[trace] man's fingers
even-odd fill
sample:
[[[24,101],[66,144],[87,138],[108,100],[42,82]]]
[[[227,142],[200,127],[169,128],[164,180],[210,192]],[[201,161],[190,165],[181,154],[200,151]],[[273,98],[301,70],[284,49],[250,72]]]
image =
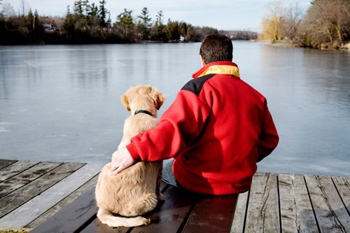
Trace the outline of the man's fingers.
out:
[[[125,169],[121,167],[118,167],[116,168],[112,171],[112,174],[116,175],[117,174],[121,172],[121,171]]]

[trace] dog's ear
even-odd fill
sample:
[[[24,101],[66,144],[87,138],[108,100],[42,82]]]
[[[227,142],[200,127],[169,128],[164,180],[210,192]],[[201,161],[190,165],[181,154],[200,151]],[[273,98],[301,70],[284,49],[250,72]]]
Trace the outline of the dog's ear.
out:
[[[162,105],[163,104],[165,100],[165,96],[159,91],[156,88],[152,87],[152,89],[151,96],[155,103],[155,107],[156,107],[158,111]]]
[[[121,96],[121,101],[127,110],[129,111],[131,110],[130,107],[128,97],[128,92],[127,92]]]

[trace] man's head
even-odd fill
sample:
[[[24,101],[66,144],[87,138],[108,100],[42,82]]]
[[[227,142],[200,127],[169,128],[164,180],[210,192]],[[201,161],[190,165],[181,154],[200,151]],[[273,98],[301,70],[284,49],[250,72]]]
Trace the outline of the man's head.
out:
[[[205,64],[208,64],[212,62],[223,61],[232,61],[232,57],[233,49],[232,41],[226,36],[218,34],[214,34],[212,35],[208,35],[203,41],[200,48],[200,54]]]

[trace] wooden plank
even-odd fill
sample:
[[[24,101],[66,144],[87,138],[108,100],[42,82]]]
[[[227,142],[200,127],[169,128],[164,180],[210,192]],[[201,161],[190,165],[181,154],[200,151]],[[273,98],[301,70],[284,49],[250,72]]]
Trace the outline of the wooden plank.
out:
[[[341,198],[344,203],[345,207],[346,207],[349,214],[350,214],[350,177],[332,177],[333,180],[335,184]]]
[[[4,197],[0,199],[0,208],[1,210],[0,215],[0,219],[7,214],[20,206],[33,198],[52,186],[72,173],[84,165],[85,164],[69,163],[65,163],[60,166],[36,180],[27,185]]]
[[[54,232],[58,232],[62,233],[66,232],[69,233],[74,232],[80,228],[81,226],[90,221],[90,219],[96,217],[97,207],[95,200],[95,188],[93,188],[78,198],[74,201],[67,207],[63,209],[55,215],[36,228],[30,233]]]
[[[75,190],[81,186],[93,177],[100,172],[103,166],[102,164],[87,164],[47,190],[13,211],[1,219],[0,220],[0,227],[22,228],[31,222],[50,208],[56,204]]]
[[[282,232],[318,232],[317,224],[312,207],[308,194],[303,175],[283,174],[279,174],[278,179],[280,198],[281,225]]]
[[[190,210],[195,199],[195,195],[183,189],[177,188],[171,185],[164,193],[165,198],[165,202],[160,202],[156,209],[145,216],[151,218],[151,224],[145,227],[136,227],[130,232],[138,232],[142,231],[143,233],[166,232],[177,232],[182,226],[183,222],[186,218]]]
[[[248,203],[249,191],[246,192],[241,194],[239,194],[237,201],[236,208],[235,210],[233,219],[230,232],[233,233],[243,233],[244,229],[244,224],[246,220],[247,205]]]
[[[114,233],[116,232],[121,233],[125,233],[130,232],[133,228],[124,227],[116,228],[109,227],[108,225],[104,224],[97,218],[95,218],[90,224],[83,229],[82,229],[81,233],[94,233],[98,232],[109,233]],[[163,182],[161,182],[160,190],[161,190],[163,194],[170,186],[166,184]],[[164,203],[159,201],[158,206]],[[142,231],[141,229],[140,232]]]
[[[0,170],[3,168],[8,166],[18,161],[16,160],[8,160],[0,159]]]
[[[0,181],[3,181],[18,174],[39,163],[40,162],[26,161],[18,161],[0,170]]]
[[[70,204],[76,199],[88,191],[96,186],[98,178],[98,174],[82,186],[66,197],[54,206],[41,215],[23,228],[32,229],[38,226],[50,218],[64,208]]]
[[[4,182],[0,183],[0,198],[10,193],[27,184],[41,176],[63,163],[46,162],[42,162],[37,164],[25,171],[11,178],[4,181]]]
[[[270,173],[256,173],[253,178],[250,195],[247,217],[245,232],[280,232],[280,219],[279,212],[277,184],[277,175]]]
[[[230,231],[234,211],[236,206],[237,196],[239,195],[229,195],[225,196],[217,196],[201,197],[196,204],[189,217],[182,231],[183,233],[200,232],[226,233]]]
[[[319,226],[320,232],[350,232],[350,217],[330,177],[322,176],[317,176],[305,175],[305,177],[307,184],[312,203],[316,216]]]

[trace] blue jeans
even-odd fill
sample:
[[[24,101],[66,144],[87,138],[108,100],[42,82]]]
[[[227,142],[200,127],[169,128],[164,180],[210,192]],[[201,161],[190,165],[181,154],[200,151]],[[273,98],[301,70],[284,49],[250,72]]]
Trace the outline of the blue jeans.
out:
[[[162,182],[163,181],[167,184],[175,186],[181,188],[183,188],[177,181],[173,173],[172,168],[174,160],[174,159],[163,160]]]

